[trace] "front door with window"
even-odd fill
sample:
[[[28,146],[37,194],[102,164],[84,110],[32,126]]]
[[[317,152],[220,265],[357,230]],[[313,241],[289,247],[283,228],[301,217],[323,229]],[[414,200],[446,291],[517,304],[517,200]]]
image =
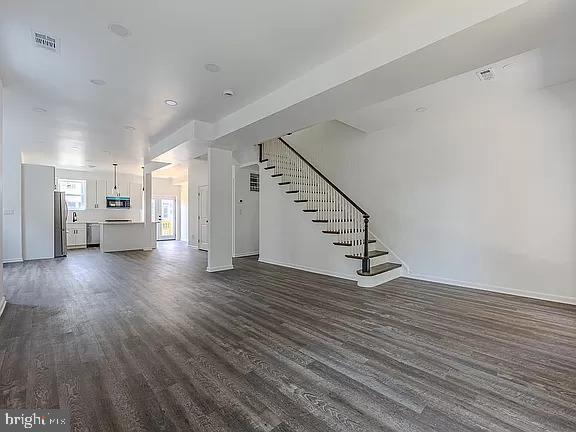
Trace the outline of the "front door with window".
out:
[[[157,222],[157,240],[161,241],[164,240],[176,240],[176,198],[152,198],[152,212],[153,222]]]

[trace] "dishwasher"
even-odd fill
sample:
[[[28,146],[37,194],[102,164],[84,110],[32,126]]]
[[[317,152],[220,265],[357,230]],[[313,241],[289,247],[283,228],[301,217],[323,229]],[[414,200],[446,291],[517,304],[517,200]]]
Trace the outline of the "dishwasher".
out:
[[[96,246],[100,244],[100,224],[98,223],[88,223],[87,226],[87,245],[90,246]]]

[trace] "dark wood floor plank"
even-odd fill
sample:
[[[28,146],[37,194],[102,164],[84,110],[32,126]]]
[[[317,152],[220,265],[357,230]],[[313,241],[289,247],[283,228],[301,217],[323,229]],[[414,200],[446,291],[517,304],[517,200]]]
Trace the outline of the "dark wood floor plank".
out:
[[[206,254],[176,242],[162,242],[155,251],[103,254],[93,249],[71,251],[67,258],[5,265],[4,277],[9,303],[0,322],[0,408],[70,407],[75,431],[328,432],[332,431],[445,432],[567,432],[576,430],[576,307],[402,278],[372,289],[358,288],[353,282],[260,263],[254,258],[236,259],[234,270],[215,274],[206,273]]]

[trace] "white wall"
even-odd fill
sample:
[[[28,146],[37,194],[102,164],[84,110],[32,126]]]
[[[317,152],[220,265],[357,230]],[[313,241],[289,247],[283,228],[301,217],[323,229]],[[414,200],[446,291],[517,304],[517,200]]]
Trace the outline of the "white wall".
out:
[[[188,170],[188,240],[188,244],[193,247],[198,247],[198,187],[208,185],[208,165],[207,161],[197,160],[189,161]]]
[[[181,241],[188,242],[188,232],[189,220],[188,216],[189,208],[189,200],[188,185],[187,180],[186,182],[178,185],[180,188],[180,221],[179,225],[180,229],[180,233],[179,240]]]
[[[235,206],[235,215],[234,256],[240,256],[257,255],[259,250],[259,192],[250,191],[250,173],[259,173],[259,168],[256,164],[246,167],[235,167],[235,178],[234,182],[235,186],[234,196]]]
[[[259,261],[268,263],[296,268],[317,273],[321,273],[353,280],[357,279],[356,272],[360,267],[360,261],[346,258],[344,254],[349,253],[349,248],[333,246],[333,237],[321,232],[326,228],[325,224],[319,224],[311,222],[315,215],[303,212],[304,204],[293,203],[294,195],[286,194],[287,186],[278,186],[278,178],[271,178],[271,171],[260,169],[260,230]]]
[[[473,287],[560,301],[576,303],[576,147],[574,105],[564,97],[575,92],[573,83],[524,94],[506,94],[468,102],[437,111],[432,109],[416,120],[366,135],[338,122],[326,123],[290,136],[288,140],[310,159],[315,160],[328,177],[371,214],[372,230],[408,264],[411,274],[417,277]]]
[[[4,181],[3,176],[3,155],[4,151],[3,142],[3,135],[4,137],[3,128],[4,119],[3,108],[3,84],[0,76],[0,212],[3,208],[3,185]],[[5,291],[3,279],[3,266],[0,266],[0,316],[4,310],[5,304]],[[0,259],[3,258],[3,229],[0,229]],[[2,228],[3,222],[0,218],[0,228]]]
[[[3,202],[3,245],[4,251],[3,258],[3,262],[17,262],[22,261],[22,215],[21,210],[22,206],[21,195],[21,151],[19,143],[16,141],[7,139],[4,148],[2,164],[4,182],[8,187],[4,187]]]
[[[23,260],[29,260],[53,258],[54,254],[54,206],[55,172],[54,167],[28,164],[22,164],[22,211],[23,215],[22,232]]]
[[[208,169],[209,191],[208,195],[209,219],[209,232],[208,271],[219,271],[232,269],[233,241],[232,235],[233,231],[233,189],[232,174],[233,160],[231,151],[215,148],[208,148]]]

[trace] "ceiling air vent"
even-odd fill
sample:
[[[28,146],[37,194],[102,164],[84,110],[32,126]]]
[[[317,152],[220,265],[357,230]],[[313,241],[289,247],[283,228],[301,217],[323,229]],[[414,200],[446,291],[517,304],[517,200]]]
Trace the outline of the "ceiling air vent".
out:
[[[495,77],[494,71],[491,69],[487,69],[477,72],[477,74],[478,78],[482,81],[489,81],[494,79]]]
[[[34,43],[36,47],[40,47],[54,52],[59,52],[60,46],[59,39],[55,37],[36,31],[32,31],[32,35]]]

